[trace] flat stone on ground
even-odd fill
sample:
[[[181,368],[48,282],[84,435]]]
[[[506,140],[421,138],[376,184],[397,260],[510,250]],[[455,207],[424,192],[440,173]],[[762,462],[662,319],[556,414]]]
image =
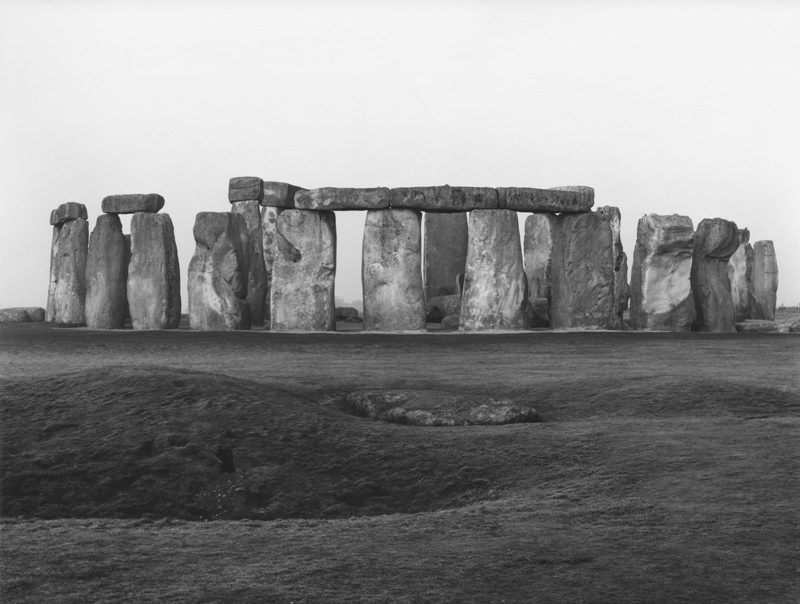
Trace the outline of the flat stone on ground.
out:
[[[146,212],[155,213],[160,211],[164,207],[165,201],[161,195],[153,193],[149,194],[136,194],[114,195],[105,197],[102,202],[102,209],[103,213],[128,214],[139,212]]]
[[[306,210],[373,210],[389,208],[390,192],[389,188],[346,188],[327,187],[308,190],[299,190],[295,195],[295,208]]]
[[[13,307],[11,308],[0,309],[0,323],[31,322],[40,322],[45,320],[45,309],[38,307]]]
[[[498,209],[497,193],[494,188],[484,187],[469,187],[444,185],[440,186],[408,187],[396,188],[391,190],[391,208],[413,209],[428,212],[465,212],[477,209]]]

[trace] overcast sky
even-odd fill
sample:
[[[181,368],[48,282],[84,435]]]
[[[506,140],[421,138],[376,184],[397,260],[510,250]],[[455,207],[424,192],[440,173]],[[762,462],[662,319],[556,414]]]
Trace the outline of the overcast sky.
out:
[[[751,230],[751,241],[773,239],[780,269],[779,304],[800,304],[800,2],[271,2],[11,2],[0,1],[0,306],[45,306],[49,276],[50,210],[72,200],[87,205],[92,228],[105,195],[140,192],[162,193],[176,229],[185,299],[186,272],[194,247],[192,228],[197,211],[228,211],[227,188],[230,176],[253,175],[303,186],[389,187],[440,184],[476,186],[529,186],[590,185],[596,189],[596,204],[621,208],[623,244],[632,262],[637,220],[646,213],[689,215],[693,221],[720,216]],[[364,213],[338,213],[337,295],[347,300],[360,299],[360,252]]]

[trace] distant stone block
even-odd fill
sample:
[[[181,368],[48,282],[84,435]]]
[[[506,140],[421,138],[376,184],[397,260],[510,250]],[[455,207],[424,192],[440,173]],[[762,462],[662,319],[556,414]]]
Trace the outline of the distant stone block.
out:
[[[523,212],[581,213],[589,212],[594,204],[594,189],[586,186],[567,186],[548,189],[509,187],[497,188],[499,208]]]
[[[88,216],[86,208],[84,204],[73,202],[66,202],[51,212],[50,223],[53,226],[64,224],[64,223],[78,219],[88,220]]]
[[[295,196],[297,192],[306,190],[301,187],[281,182],[263,181],[263,198],[260,203],[261,206],[272,207],[287,209],[295,209]]]
[[[468,187],[443,185],[443,186],[411,187],[395,188],[391,190],[391,207],[398,209],[402,208],[419,210],[427,212],[466,212],[478,209],[498,209],[498,203],[497,193],[494,188],[484,187]]]
[[[45,315],[45,309],[38,307],[15,307],[0,310],[0,323],[35,322],[39,322],[44,321]]]
[[[263,198],[263,180],[258,177],[235,177],[230,179],[229,184],[229,201],[232,203],[238,201],[255,200],[260,202]]]
[[[328,187],[308,190],[299,190],[295,195],[295,209],[312,210],[372,210],[389,208],[390,202],[390,190],[386,188],[343,188]]]
[[[753,319],[775,320],[776,300],[779,275],[777,261],[773,242],[768,240],[755,242],[753,247],[754,257],[753,284],[754,299],[753,312]]]
[[[102,202],[102,210],[104,213],[125,214],[130,214],[138,212],[158,213],[164,206],[166,200],[160,195],[152,193],[150,194],[136,194],[114,195],[105,197]]]

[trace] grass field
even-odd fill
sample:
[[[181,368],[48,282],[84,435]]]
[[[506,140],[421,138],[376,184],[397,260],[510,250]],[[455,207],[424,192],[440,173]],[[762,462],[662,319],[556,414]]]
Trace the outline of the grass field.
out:
[[[268,333],[110,332],[55,328],[40,324],[0,325],[0,398],[2,402],[2,602],[798,602],[800,596],[800,334],[721,334],[571,333],[382,335],[359,333],[293,335]],[[364,389],[421,389],[509,398],[535,406],[544,422],[503,426],[429,428],[382,423],[341,413],[335,402],[347,392]]]

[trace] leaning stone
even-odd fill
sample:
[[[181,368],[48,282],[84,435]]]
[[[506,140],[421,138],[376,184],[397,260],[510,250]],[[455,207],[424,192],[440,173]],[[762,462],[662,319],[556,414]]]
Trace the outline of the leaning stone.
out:
[[[239,201],[252,200],[261,201],[263,198],[263,180],[258,177],[236,177],[229,180],[229,201],[232,203]]]
[[[306,189],[283,182],[263,181],[263,198],[260,205],[264,206],[288,209],[295,209],[294,203],[295,193]]]
[[[236,223],[245,219],[230,212],[199,212],[196,217],[193,233],[196,243],[195,251],[189,265],[188,275],[189,319],[191,329],[206,331],[242,330],[250,328],[250,308],[247,298],[248,281],[246,255]]]
[[[475,210],[470,214],[469,243],[460,320],[460,331],[499,330],[519,330],[529,327],[529,317],[527,311],[527,284],[524,272],[517,214],[509,210]]]
[[[53,226],[64,224],[64,223],[78,219],[88,220],[88,216],[86,208],[84,204],[73,202],[68,202],[61,205],[51,212],[50,223]]]
[[[754,244],[754,250],[753,291],[754,295],[753,314],[754,319],[774,320],[775,314],[779,272],[773,242],[768,240],[758,241]]]
[[[35,307],[16,307],[14,308],[8,308],[0,310],[0,323],[35,322],[39,322],[44,321],[45,315],[45,311],[43,308]]]
[[[559,214],[554,229],[551,280],[550,326],[554,329],[619,329],[620,318],[617,314],[617,303],[615,293],[615,263],[612,228],[608,216],[602,213]]]
[[[735,332],[735,317],[728,271],[728,261],[739,245],[738,229],[735,223],[721,218],[703,219],[699,224],[695,233],[691,273],[691,282],[697,315],[693,328],[694,331],[726,332]]]
[[[390,190],[386,188],[343,188],[327,187],[309,190],[299,190],[295,195],[295,205],[296,209],[313,210],[372,210],[389,208]]]
[[[499,208],[525,212],[577,213],[590,212],[594,202],[594,188],[582,186],[568,186],[546,189],[511,187],[497,188]]]
[[[728,275],[731,286],[731,296],[733,301],[735,320],[739,322],[752,318],[752,306],[754,301],[753,284],[754,255],[752,246],[749,242],[750,234],[748,229],[739,229],[739,246],[728,261]]]
[[[631,278],[630,322],[633,330],[689,332],[696,317],[695,307],[690,278],[694,245],[694,228],[691,220],[688,216],[648,214],[638,221],[637,234]]]
[[[611,227],[613,240],[614,272],[615,313],[619,318],[619,323],[612,328],[617,329],[624,329],[623,312],[629,308],[630,290],[628,282],[628,265],[627,256],[623,249],[621,238],[621,214],[619,208],[612,206],[603,206],[596,209],[597,212],[608,216]]]
[[[362,274],[364,309],[364,330],[369,331],[419,331],[425,329],[426,323],[424,296],[421,271],[421,214],[413,210],[370,210],[366,217],[363,239],[363,251]]]
[[[468,220],[466,212],[452,213],[428,213],[424,217],[424,254],[423,275],[426,299],[455,294],[460,294],[461,290],[458,285],[459,277],[463,278],[465,268],[468,244]]]
[[[54,225],[51,252],[50,277],[46,321],[66,325],[85,325],[86,266],[89,230],[88,221],[82,218]]]
[[[250,308],[252,326],[261,327],[265,321],[266,297],[268,293],[269,286],[263,252],[263,237],[260,206],[256,200],[234,202],[231,206],[231,213],[243,216],[247,239],[245,251],[248,269],[247,290],[247,298]]]
[[[443,185],[445,186],[413,187],[395,188],[391,190],[391,207],[397,209],[402,208],[420,210],[427,212],[465,212],[477,209],[498,209],[497,193],[494,189],[486,187],[468,187]]]
[[[164,207],[165,201],[161,195],[154,194],[132,194],[108,196],[103,199],[102,204],[102,210],[105,213],[128,214],[139,212],[146,212],[155,213],[160,211]]]
[[[128,251],[119,216],[115,213],[98,215],[95,227],[91,234],[90,238],[86,270],[86,323],[89,328],[98,329],[124,329],[127,298]]]
[[[169,214],[140,212],[134,214],[131,220],[131,258],[128,270],[127,294],[132,323],[135,330],[176,329],[180,321],[181,306],[179,261],[172,222]]]
[[[439,316],[439,320],[434,320],[426,319],[430,323],[440,323],[445,317],[453,315],[460,316],[462,300],[461,295],[457,294],[442,296],[435,296],[426,300],[426,316],[431,317]]]
[[[278,217],[276,233],[276,254],[274,260],[271,293],[271,329],[277,331],[335,331],[334,287],[336,266],[336,233],[334,213],[302,210],[286,210]]]
[[[271,288],[274,260],[276,252],[276,230],[278,217],[284,210],[280,208],[271,206],[261,206],[261,212],[262,234],[262,249],[267,286],[264,309],[264,324],[266,328],[270,328],[271,318]]]

